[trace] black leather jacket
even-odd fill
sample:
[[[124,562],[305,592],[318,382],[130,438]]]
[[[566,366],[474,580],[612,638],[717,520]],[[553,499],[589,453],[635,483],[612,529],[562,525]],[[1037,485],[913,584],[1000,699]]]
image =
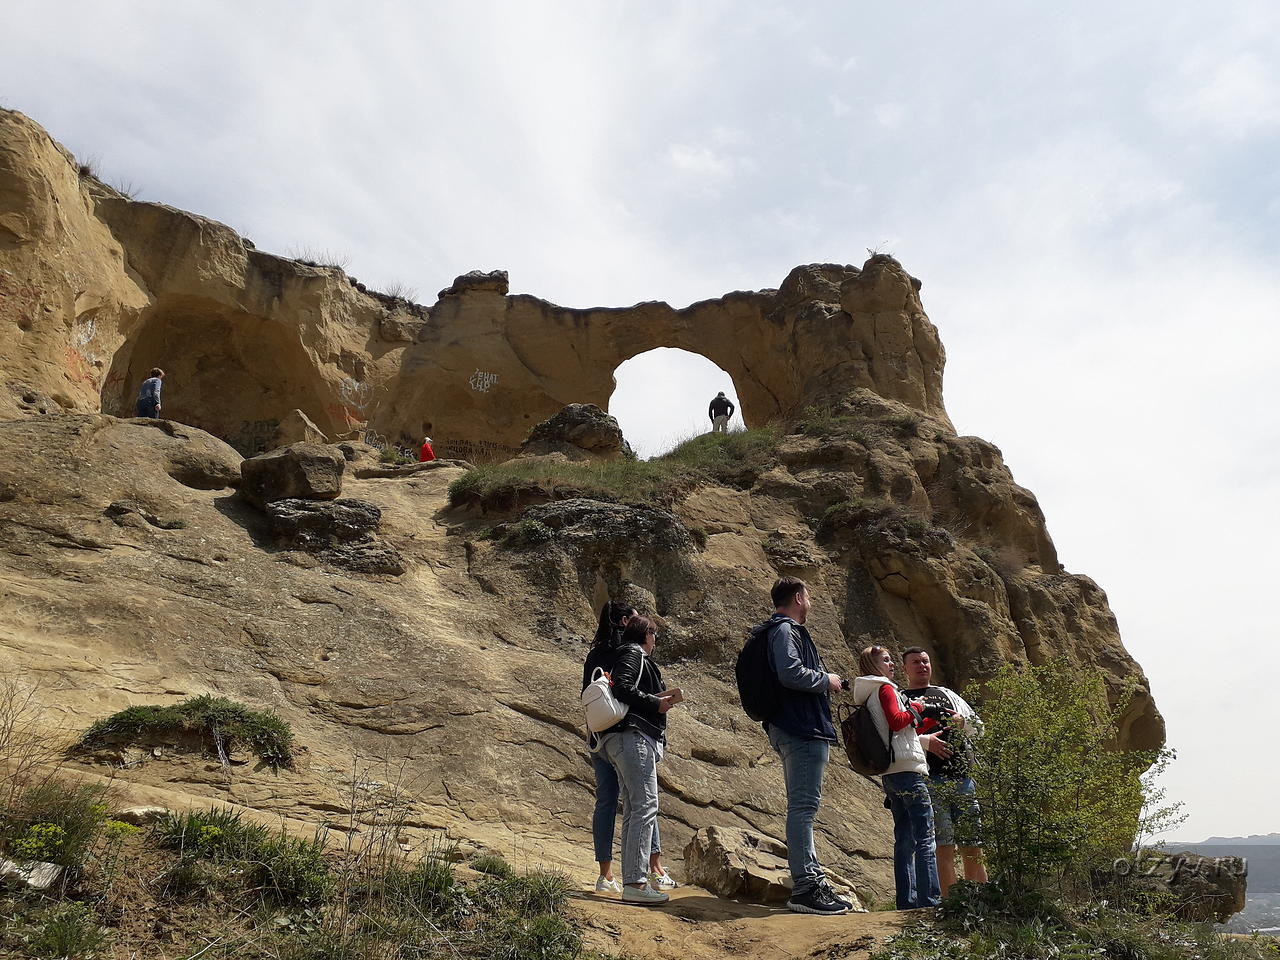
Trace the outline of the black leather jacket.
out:
[[[658,711],[661,701],[657,695],[666,690],[659,667],[652,657],[646,657],[638,644],[626,644],[618,649],[611,676],[614,696],[630,708],[625,718],[608,732],[632,727],[646,733],[659,742],[665,742],[666,714]]]

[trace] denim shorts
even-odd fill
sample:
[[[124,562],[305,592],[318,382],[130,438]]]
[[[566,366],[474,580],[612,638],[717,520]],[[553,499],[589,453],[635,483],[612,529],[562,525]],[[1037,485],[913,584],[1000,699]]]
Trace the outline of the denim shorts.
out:
[[[936,843],[942,846],[958,845],[963,847],[982,846],[982,824],[980,809],[976,796],[976,784],[972,778],[947,778],[930,776],[927,781],[933,809]]]

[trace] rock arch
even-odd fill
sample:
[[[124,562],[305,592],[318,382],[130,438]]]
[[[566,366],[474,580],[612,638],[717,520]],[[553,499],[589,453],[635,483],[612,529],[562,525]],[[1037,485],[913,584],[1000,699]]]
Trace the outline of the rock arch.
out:
[[[824,265],[796,267],[777,290],[733,293],[678,309],[659,301],[622,308],[569,309],[528,295],[509,296],[506,273],[469,274],[442,292],[418,341],[405,350],[386,404],[375,416],[377,427],[389,436],[412,436],[423,419],[434,421],[441,448],[455,457],[515,450],[531,427],[573,401],[606,407],[613,388],[613,371],[626,360],[657,347],[674,347],[700,354],[727,372],[735,383],[747,426],[756,426],[794,414],[808,404],[839,401],[856,387],[866,387],[946,421],[941,395],[944,354],[937,332],[925,315],[918,297],[919,284],[892,257],[876,256],[863,267]]]

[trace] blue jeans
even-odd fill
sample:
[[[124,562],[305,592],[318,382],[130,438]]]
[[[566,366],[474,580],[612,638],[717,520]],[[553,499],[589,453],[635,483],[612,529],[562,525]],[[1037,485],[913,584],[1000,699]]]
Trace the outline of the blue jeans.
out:
[[[135,417],[156,418],[159,416],[158,405],[155,401],[149,400],[137,399],[135,406]]]
[[[596,802],[592,819],[592,828],[596,862],[610,862],[614,859],[613,852],[614,830],[620,793],[620,788],[617,773],[612,764],[602,755],[602,750],[589,754],[595,775],[596,787]],[[660,852],[661,848],[658,825],[655,817],[651,845],[651,853]]]
[[[932,805],[925,777],[919,773],[906,772],[883,775],[882,780],[894,821],[894,871],[897,909],[909,909],[939,905],[941,897],[937,868]]]
[[[658,795],[656,770],[657,750],[649,739],[632,727],[616,732],[607,732],[602,739],[601,749],[617,773],[623,799],[621,861],[624,884],[641,884],[647,880],[653,833],[658,811]]]
[[[781,759],[787,795],[786,840],[789,867],[793,882],[792,895],[799,896],[809,893],[825,879],[814,845],[813,826],[820,803],[823,776],[828,761],[830,744],[825,740],[796,737],[772,723],[768,729],[769,740]]]

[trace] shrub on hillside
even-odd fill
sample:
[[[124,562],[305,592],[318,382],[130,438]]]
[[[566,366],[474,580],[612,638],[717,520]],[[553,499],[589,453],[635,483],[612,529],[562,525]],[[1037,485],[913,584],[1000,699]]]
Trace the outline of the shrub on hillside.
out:
[[[274,766],[292,766],[293,734],[287,723],[271,712],[255,710],[225,698],[203,695],[172,706],[143,705],[131,707],[96,722],[86,731],[73,749],[95,749],[112,744],[134,743],[151,738],[170,738],[195,734],[222,759],[228,758],[237,747],[245,746],[264,761]]]
[[[1100,674],[1086,672],[1058,659],[1039,666],[1004,665],[982,688],[979,708],[986,730],[977,743],[973,764],[983,810],[985,845],[994,879],[1005,891],[1033,891],[1047,888],[1086,888],[1092,875],[1129,851],[1137,835],[1157,834],[1181,821],[1177,806],[1161,806],[1162,795],[1150,782],[1172,755],[1166,750],[1126,750],[1116,747],[1120,719],[1127,703],[1109,704]]]

